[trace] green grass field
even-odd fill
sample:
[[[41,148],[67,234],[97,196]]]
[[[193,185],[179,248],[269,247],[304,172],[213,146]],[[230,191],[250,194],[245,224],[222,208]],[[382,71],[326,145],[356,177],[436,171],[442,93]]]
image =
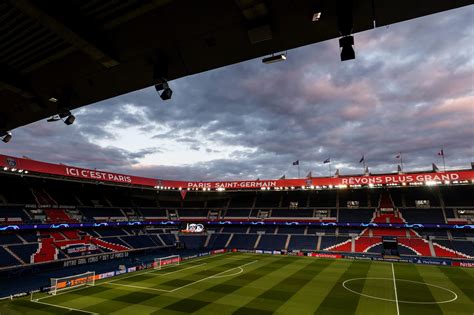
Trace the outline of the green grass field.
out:
[[[196,259],[162,270],[149,270],[98,281],[94,287],[85,287],[62,292],[55,296],[35,294],[32,302],[29,297],[0,302],[0,314],[85,314],[89,313],[106,314],[217,314],[263,315],[268,314],[345,314],[395,314],[423,314],[474,314],[474,270],[460,268],[379,262],[336,260],[301,257],[262,255],[234,253]]]

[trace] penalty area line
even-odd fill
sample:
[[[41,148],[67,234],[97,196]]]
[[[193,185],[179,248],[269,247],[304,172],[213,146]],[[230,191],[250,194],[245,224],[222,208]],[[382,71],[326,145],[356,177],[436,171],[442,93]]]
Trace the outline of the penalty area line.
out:
[[[206,280],[215,278],[219,278],[220,275],[225,274],[225,273],[238,268],[242,269],[242,267],[258,262],[260,260],[255,260],[248,263],[232,268],[226,270],[222,272],[220,272],[216,274],[193,282],[180,287],[174,289],[169,291],[170,292],[174,292],[176,291],[195,284]]]
[[[31,300],[31,302],[41,304],[50,306],[58,308],[66,309],[70,311],[75,311],[88,314],[94,314],[98,315],[98,313],[91,312],[79,309],[63,306],[49,303],[40,301],[38,300]]]

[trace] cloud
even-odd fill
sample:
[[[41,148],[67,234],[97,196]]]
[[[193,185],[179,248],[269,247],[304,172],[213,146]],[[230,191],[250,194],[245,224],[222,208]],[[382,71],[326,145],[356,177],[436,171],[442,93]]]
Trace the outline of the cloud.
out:
[[[206,180],[225,179],[277,178],[284,174],[291,178],[297,175],[297,169],[290,163],[299,158],[302,175],[311,169],[314,175],[328,175],[327,165],[321,164],[328,156],[343,174],[363,171],[358,159],[364,154],[372,172],[396,171],[396,152],[404,152],[404,165],[409,170],[430,169],[431,162],[439,162],[436,153],[444,146],[448,167],[467,167],[474,156],[474,74],[473,45],[466,45],[474,40],[474,14],[474,7],[470,6],[361,33],[355,35],[357,60],[340,63],[337,40],[333,40],[289,51],[287,62],[264,65],[257,59],[177,80],[171,83],[174,93],[172,101],[162,102],[152,88],[127,94],[80,109],[76,114],[76,123],[72,126],[39,122],[15,131],[14,141],[1,149],[4,153],[55,162],[161,178]]]

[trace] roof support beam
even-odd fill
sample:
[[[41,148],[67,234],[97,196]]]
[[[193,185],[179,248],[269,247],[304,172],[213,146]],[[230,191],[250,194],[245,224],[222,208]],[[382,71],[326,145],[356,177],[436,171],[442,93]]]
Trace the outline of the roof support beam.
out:
[[[19,10],[33,18],[48,28],[57,35],[77,48],[107,68],[113,67],[119,64],[119,62],[111,57],[105,52],[92,43],[93,42],[85,38],[39,8],[27,0],[10,0],[11,5],[15,6]]]

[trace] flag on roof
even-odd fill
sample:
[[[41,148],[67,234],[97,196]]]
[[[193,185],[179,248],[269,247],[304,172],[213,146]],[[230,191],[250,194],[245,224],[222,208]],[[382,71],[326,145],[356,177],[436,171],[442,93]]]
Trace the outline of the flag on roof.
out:
[[[330,163],[330,158],[327,158],[327,159],[323,161],[323,165],[324,164]]]
[[[365,159],[364,155],[363,155],[360,160],[359,163],[363,163],[365,160]]]
[[[438,153],[439,156],[444,156],[444,151],[442,148]]]
[[[299,165],[299,160],[297,160],[293,162],[292,165]]]

